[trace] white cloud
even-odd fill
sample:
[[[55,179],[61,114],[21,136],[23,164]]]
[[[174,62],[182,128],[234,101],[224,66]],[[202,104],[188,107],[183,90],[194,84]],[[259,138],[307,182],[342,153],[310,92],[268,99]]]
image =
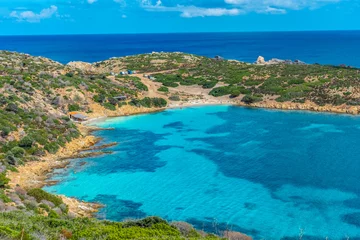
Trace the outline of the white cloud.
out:
[[[178,7],[178,11],[180,11],[182,17],[190,18],[197,17],[210,17],[229,16],[235,16],[241,14],[242,12],[241,10],[233,8],[234,9],[218,8],[201,8],[193,6],[190,6],[186,7]]]
[[[56,14],[58,9],[57,6],[53,5],[48,8],[46,8],[40,11],[40,13],[35,13],[32,11],[22,11],[24,12],[13,11],[10,13],[10,17],[15,18],[19,21],[36,22],[40,22],[40,20],[50,18],[55,14]]]
[[[195,17],[222,16],[233,16],[253,12],[267,14],[286,14],[288,10],[299,10],[307,8],[310,9],[314,9],[328,4],[340,2],[344,0],[219,0],[217,8],[215,3],[214,7],[208,8],[191,5],[187,5],[181,0],[182,4],[174,5],[168,5],[177,1],[155,0],[138,0],[143,8],[148,11],[176,12],[180,12],[182,17],[188,17],[186,18]],[[195,2],[189,0],[187,2]]]
[[[272,10],[275,10],[274,13],[279,13],[283,12],[284,13],[288,10],[298,10],[302,9],[307,8],[313,9],[327,4],[340,2],[342,0],[223,0],[228,4],[237,7],[241,8],[247,11],[268,12],[272,13]]]
[[[161,0],[157,0],[155,4],[152,4],[151,0],[141,0],[141,4],[144,9],[148,11],[169,12],[179,12],[181,17],[187,18],[202,17],[207,17],[230,16],[235,16],[240,14],[244,12],[236,8],[226,9],[228,8],[206,8],[194,6],[193,5],[189,6],[179,5],[171,7],[163,6],[162,2]]]
[[[86,1],[90,4],[92,4],[98,0],[88,0]]]

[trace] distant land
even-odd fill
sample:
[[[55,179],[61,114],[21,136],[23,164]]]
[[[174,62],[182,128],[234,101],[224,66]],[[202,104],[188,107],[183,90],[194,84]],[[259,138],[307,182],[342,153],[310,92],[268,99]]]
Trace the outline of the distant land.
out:
[[[228,33],[212,33],[138,34],[89,35],[11,36],[0,36],[0,49],[27,53],[37,56],[47,57],[64,64],[73,61],[98,62],[113,57],[133,55],[158,51],[171,52],[180,51],[210,57],[217,55],[227,58],[251,63],[255,61],[257,56],[263,56],[267,59],[273,58],[299,60],[309,63],[313,63],[337,65],[344,64],[360,68],[360,54],[358,46],[360,39],[360,31],[305,31],[303,32],[250,32]]]

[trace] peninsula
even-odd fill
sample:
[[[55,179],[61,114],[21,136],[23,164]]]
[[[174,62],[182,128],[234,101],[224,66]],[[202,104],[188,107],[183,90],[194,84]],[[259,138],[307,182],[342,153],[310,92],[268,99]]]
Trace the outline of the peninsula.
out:
[[[148,218],[143,220],[120,223],[105,222],[87,218],[101,206],[97,204],[82,202],[62,196],[55,196],[40,189],[48,183],[47,175],[57,168],[65,167],[71,158],[78,156],[79,151],[90,148],[100,140],[90,134],[97,129],[83,124],[98,118],[127,115],[159,111],[164,109],[209,104],[228,104],[254,107],[359,114],[360,108],[360,69],[343,66],[308,65],[298,61],[290,61],[272,60],[267,62],[261,57],[253,64],[220,58],[209,58],[183,53],[155,53],[117,58],[95,63],[74,62],[64,65],[46,58],[4,51],[0,51],[0,223],[0,236],[9,239],[96,239],[100,236],[110,239],[156,239],[163,237],[170,239],[218,239],[218,236],[197,231],[185,223],[170,223],[158,218]],[[250,239],[247,236],[233,232],[224,232],[223,236],[232,239]]]

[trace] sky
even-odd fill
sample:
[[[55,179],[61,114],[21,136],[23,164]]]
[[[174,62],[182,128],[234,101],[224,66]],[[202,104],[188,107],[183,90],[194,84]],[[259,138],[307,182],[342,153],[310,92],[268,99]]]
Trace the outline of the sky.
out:
[[[0,35],[88,34],[139,33],[197,32],[237,32],[260,31],[296,31],[319,30],[360,30],[360,0],[33,0],[29,1],[19,0],[0,0]]]

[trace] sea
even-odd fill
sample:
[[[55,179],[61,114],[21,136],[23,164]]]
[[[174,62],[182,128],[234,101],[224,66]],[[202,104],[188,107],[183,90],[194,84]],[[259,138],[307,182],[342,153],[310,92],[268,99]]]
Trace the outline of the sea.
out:
[[[19,36],[0,36],[0,50],[9,50],[27,53],[38,56],[44,56],[63,63],[74,61],[96,62],[110,58],[160,51],[172,52],[177,51],[212,57],[218,55],[228,59],[233,59],[248,62],[255,62],[258,56],[262,56],[268,60],[272,58],[299,60],[309,63],[315,63],[336,65],[343,64],[360,67],[360,31],[314,31],[312,32],[264,32],[230,33],[189,33],[167,34],[132,34],[110,35],[85,35]]]
[[[51,179],[59,181],[57,185],[45,187],[48,191],[78,198],[83,200],[103,203],[105,207],[96,215],[100,219],[117,220],[136,219],[148,216],[159,216],[171,221],[187,221],[198,229],[216,233],[226,230],[240,231],[257,239],[360,239],[360,118],[356,116],[295,111],[285,111],[258,109],[230,106],[205,106],[180,109],[170,109],[159,113],[113,118],[94,123],[95,126],[115,128],[111,131],[98,131],[93,134],[104,139],[99,144],[119,142],[109,149],[113,153],[85,159],[74,159],[67,168],[56,170]],[[247,62],[254,62],[259,55],[269,58],[300,60],[305,62],[335,65],[344,64],[360,68],[360,31],[319,32],[210,33],[167,34],[27,36],[0,36],[0,49],[20,52],[47,57],[62,63],[73,61],[95,62],[110,58],[158,51],[179,51],[212,57],[216,55]]]
[[[48,191],[73,197],[83,200],[103,203],[106,207],[97,214],[97,218],[117,221],[142,218],[148,216],[159,216],[171,221],[185,221],[191,223],[198,229],[216,233],[227,230],[238,231],[249,235],[256,239],[354,239],[360,239],[360,150],[359,146],[360,118],[356,116],[295,111],[283,111],[247,108],[232,106],[204,106],[179,109],[170,109],[159,113],[113,118],[95,123],[95,126],[115,129],[95,132],[96,137],[104,138],[100,144],[119,142],[116,146],[105,150],[113,153],[85,159],[74,160],[68,168],[56,171],[51,180],[59,181],[57,185],[46,187]]]

